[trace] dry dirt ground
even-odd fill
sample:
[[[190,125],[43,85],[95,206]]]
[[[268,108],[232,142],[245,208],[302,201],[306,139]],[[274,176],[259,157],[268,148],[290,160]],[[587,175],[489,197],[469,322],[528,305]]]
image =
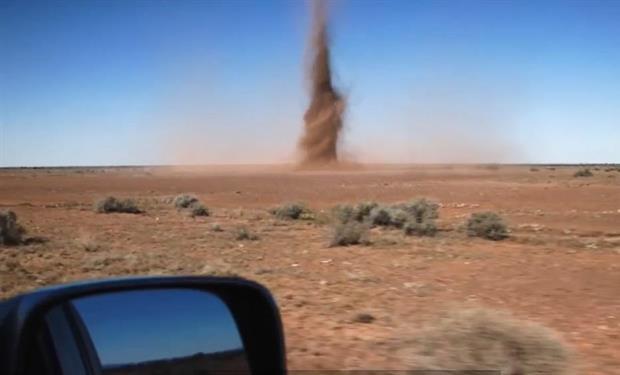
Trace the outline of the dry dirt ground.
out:
[[[0,247],[0,298],[43,285],[118,275],[191,274],[235,274],[262,282],[273,291],[283,314],[289,363],[291,369],[404,369],[412,366],[405,353],[408,340],[415,336],[416,329],[444,310],[464,305],[485,306],[509,311],[518,318],[539,322],[559,331],[576,352],[583,374],[620,374],[620,171],[594,170],[594,178],[573,178],[575,167],[548,167],[502,166],[497,169],[471,166],[375,166],[346,171],[296,171],[286,167],[249,167],[165,168],[0,170],[0,209],[13,209],[31,236],[42,236],[48,241],[17,247]],[[438,235],[434,237],[406,237],[397,230],[373,229],[370,246],[327,247],[328,225],[320,221],[284,221],[273,218],[267,210],[288,201],[302,201],[319,214],[337,204],[373,200],[389,203],[407,200],[423,196],[441,203]],[[511,238],[500,242],[468,238],[460,227],[471,211],[493,210],[501,214],[511,226]],[[146,214],[97,214],[92,210],[94,200],[107,195],[136,198]],[[209,218],[192,218],[176,211],[169,202],[178,193],[194,193],[213,211]],[[233,231],[243,225],[259,236],[257,241],[236,241]],[[366,313],[377,319],[369,323],[356,322],[356,315]],[[224,231],[212,230],[216,222]]]

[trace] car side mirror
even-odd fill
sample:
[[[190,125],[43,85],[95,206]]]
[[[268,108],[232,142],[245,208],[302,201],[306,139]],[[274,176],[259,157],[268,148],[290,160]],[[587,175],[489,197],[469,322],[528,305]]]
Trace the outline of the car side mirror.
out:
[[[252,281],[234,278],[176,277],[156,277],[106,280],[48,288],[20,296],[0,304],[0,373],[8,375],[27,374],[127,375],[156,374],[286,374],[284,342],[279,312],[268,290]]]

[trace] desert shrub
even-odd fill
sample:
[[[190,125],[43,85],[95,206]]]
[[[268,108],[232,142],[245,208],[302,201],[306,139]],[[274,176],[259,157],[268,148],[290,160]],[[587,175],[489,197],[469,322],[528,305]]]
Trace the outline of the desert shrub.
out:
[[[362,202],[356,206],[346,205],[340,205],[335,207],[332,211],[332,215],[335,219],[335,223],[363,223],[372,226],[376,226],[402,228],[409,222],[409,228],[406,232],[407,234],[430,235],[436,233],[436,227],[434,221],[438,216],[438,204],[425,199],[420,199],[409,202],[388,206],[379,205],[375,202]]]
[[[469,308],[451,312],[416,332],[412,347],[408,348],[406,361],[428,370],[452,369],[463,371],[486,369],[497,370],[503,374],[515,375],[522,374],[566,375],[575,373],[575,367],[571,352],[555,332],[548,328],[536,323],[518,320],[506,313],[480,308]]]
[[[223,232],[224,230],[219,223],[215,223],[211,225],[211,230],[214,232]]]
[[[362,202],[360,203],[354,208],[353,213],[353,219],[357,221],[361,222],[365,220],[369,217],[372,210],[379,206],[376,202],[368,201],[366,202]]]
[[[173,200],[173,204],[178,210],[187,213],[190,217],[205,216],[210,216],[210,210],[203,204],[200,201],[196,196],[188,194],[181,194],[176,196]]]
[[[259,239],[258,235],[255,234],[245,227],[240,227],[235,230],[235,239],[239,241],[244,240],[248,240],[252,241],[257,240]]]
[[[198,198],[192,195],[186,194],[180,194],[175,197],[173,202],[175,207],[178,209],[185,209],[190,207],[191,205],[199,203],[199,202]]]
[[[482,212],[478,213],[473,213],[468,220],[466,226],[468,235],[474,237],[480,237],[492,240],[501,240],[508,237],[508,233],[507,226],[499,215],[493,212]]]
[[[398,205],[398,207],[404,210],[411,215],[415,222],[420,223],[424,222],[438,218],[438,211],[439,205],[435,202],[433,202],[424,198],[420,198],[410,202]]]
[[[389,225],[398,228],[402,228],[405,224],[407,222],[412,220],[411,215],[406,211],[400,208],[392,207],[387,210],[390,218],[389,221]]]
[[[197,202],[195,202],[189,206],[188,210],[191,217],[202,216],[209,216],[210,212],[208,208],[201,203]]]
[[[335,222],[331,228],[330,247],[339,246],[346,246],[360,244],[368,244],[368,226],[362,223],[355,221],[350,221],[346,222]]]
[[[367,220],[371,215],[372,211],[380,206],[375,202],[369,201],[367,202],[361,202],[355,206],[349,205],[338,205],[332,209],[332,215],[335,220],[339,222],[344,223],[351,221],[363,222]]]
[[[580,169],[574,173],[573,177],[589,177],[593,176],[593,173],[587,168],[583,168],[585,169]]]
[[[425,199],[419,199],[407,203],[403,203],[391,206],[375,206],[370,212],[369,219],[369,223],[374,226],[387,226],[399,228],[403,228],[406,224],[409,224],[406,233],[411,234],[429,235],[436,233],[436,227],[434,221],[438,216],[438,204]]]
[[[331,215],[336,222],[345,223],[354,220],[354,212],[355,210],[353,206],[349,205],[338,205],[333,207],[331,211]]]
[[[14,212],[9,210],[10,211],[0,211],[0,245],[18,245],[23,243],[23,235],[25,234],[25,230],[17,221],[17,216]]]
[[[276,218],[281,219],[287,219],[296,220],[301,218],[303,214],[309,211],[303,203],[288,203],[281,206],[275,208],[270,211]]]
[[[537,172],[540,170],[537,168],[533,167],[529,169],[531,170],[529,171],[533,172]]]
[[[433,236],[437,233],[437,228],[433,220],[428,220],[420,223],[413,221],[406,222],[403,227],[403,230],[406,235],[427,236]]]
[[[110,196],[95,202],[95,208],[96,212],[101,213],[129,213],[136,214],[144,212],[137,206],[134,200],[128,198],[126,199],[118,199],[114,197]]]
[[[387,226],[391,225],[392,220],[391,219],[391,212],[390,208],[386,207],[379,206],[372,209],[369,216],[369,222],[374,226]]]

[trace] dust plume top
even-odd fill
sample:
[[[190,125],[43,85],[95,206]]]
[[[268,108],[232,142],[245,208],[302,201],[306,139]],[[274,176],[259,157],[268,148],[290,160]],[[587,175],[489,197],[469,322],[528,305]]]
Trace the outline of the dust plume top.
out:
[[[338,141],[343,125],[343,115],[345,108],[345,102],[341,93],[334,87],[331,74],[330,49],[327,21],[327,9],[325,1],[314,1],[313,6],[313,17],[310,48],[312,62],[309,74],[311,99],[309,106],[304,115],[304,132],[299,142],[299,148],[303,155],[302,166],[320,166],[334,163],[338,161]]]

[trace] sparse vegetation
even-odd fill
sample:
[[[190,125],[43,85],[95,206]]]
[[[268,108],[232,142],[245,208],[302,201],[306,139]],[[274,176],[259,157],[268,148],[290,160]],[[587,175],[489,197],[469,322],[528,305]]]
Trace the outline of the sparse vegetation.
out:
[[[397,205],[411,215],[412,215],[416,222],[422,222],[438,218],[438,211],[439,205],[435,202],[433,202],[424,198],[422,198],[410,202],[405,204]]]
[[[362,202],[356,205],[355,207],[351,205],[338,205],[332,209],[332,215],[338,222],[345,223],[351,221],[364,222],[370,217],[373,210],[380,206],[375,202],[369,201],[367,202]]]
[[[519,344],[522,337],[534,340],[536,336],[519,324],[520,334],[500,333],[492,318],[477,326],[470,321],[459,328],[440,318],[447,306],[466,301],[512,310],[517,318],[533,319],[560,331],[585,361],[574,373],[615,374],[620,353],[602,345],[617,335],[614,298],[598,298],[582,288],[586,277],[602,296],[614,296],[613,280],[618,270],[611,266],[620,252],[616,188],[620,178],[615,165],[602,165],[598,174],[591,165],[547,165],[501,166],[499,178],[490,178],[494,172],[459,164],[449,171],[440,166],[382,166],[288,173],[291,168],[278,166],[255,172],[249,167],[158,168],[151,179],[121,168],[82,176],[67,170],[0,169],[0,211],[12,210],[26,231],[13,247],[0,244],[0,298],[8,298],[33,288],[87,278],[141,275],[237,275],[267,283],[284,309],[288,327],[310,338],[306,350],[294,354],[296,367],[310,367],[321,361],[336,367],[422,369],[452,370],[485,369],[512,375],[533,373],[521,362],[531,363],[533,350],[541,362],[557,356],[533,347],[537,343]],[[494,211],[505,221],[509,238],[499,242],[468,236],[466,224],[472,212]],[[343,221],[361,225],[366,234],[358,245],[330,247],[338,210],[329,208],[344,203]],[[133,199],[148,215],[94,214],[95,200],[109,196]],[[434,226],[417,224],[402,206],[416,196],[439,202]],[[278,220],[268,209],[294,201],[306,202],[316,219]],[[211,216],[191,218],[189,206],[178,211],[173,202],[179,193],[194,194],[211,212]],[[325,340],[333,330],[367,335],[346,361],[350,345],[335,337]],[[388,210],[389,225],[372,227],[369,212],[378,207]],[[320,319],[333,322],[325,325],[308,324],[307,315],[319,305],[331,304],[329,309],[319,309]],[[572,178],[580,168],[589,168],[595,177]],[[48,243],[33,242],[33,235],[48,235]],[[534,373],[552,373],[547,363]],[[236,241],[237,227],[245,227],[245,232]],[[284,178],[287,186],[271,189]],[[437,341],[428,338],[429,331],[436,332]],[[409,219],[398,229],[404,212]],[[440,325],[451,333],[441,337]],[[3,222],[0,242],[5,243]],[[566,269],[572,277],[561,277]],[[254,241],[242,238],[260,236]],[[398,310],[392,314],[385,306]],[[588,266],[579,268],[576,261]],[[616,175],[616,181],[605,176]]]
[[[395,207],[390,207],[387,211],[390,217],[389,221],[389,225],[398,228],[402,228],[406,222],[410,221],[414,219],[410,213],[401,208]]]
[[[531,170],[529,171],[533,172],[537,172],[540,170],[537,168],[533,167],[529,169]]]
[[[354,207],[350,205],[344,205],[336,206],[331,212],[337,223],[347,223],[352,222],[363,223],[373,226],[403,228],[407,225],[405,233],[409,235],[434,235],[437,230],[434,220],[438,217],[438,204],[423,198],[404,203],[388,206],[383,206],[373,202],[363,202]]]
[[[174,206],[179,210],[188,208],[192,205],[198,203],[200,203],[197,197],[193,195],[187,194],[180,194],[174,198]]]
[[[566,375],[575,373],[571,352],[555,332],[541,325],[526,321],[520,321],[505,313],[481,308],[469,308],[452,312],[417,332],[413,341],[413,351],[407,360],[419,367],[431,370],[446,369],[457,369],[462,371],[486,369],[500,370],[501,374],[531,374]]]
[[[589,177],[593,176],[593,173],[587,168],[583,168],[585,169],[580,169],[574,173],[573,177]]]
[[[187,213],[190,217],[206,216],[210,216],[210,210],[203,204],[200,201],[196,196],[188,194],[180,194],[175,197],[173,201],[174,205],[179,211],[183,211]]]
[[[17,216],[14,212],[9,210],[10,211],[0,211],[0,245],[18,245],[23,243],[23,235],[25,234],[25,230],[17,221]]]
[[[467,221],[467,235],[474,237],[479,237],[494,240],[501,240],[508,237],[508,229],[502,218],[497,214],[493,212],[481,212],[479,213],[473,213]]]
[[[138,214],[143,212],[137,205],[134,200],[128,198],[126,199],[118,199],[114,197],[110,196],[95,202],[95,211],[99,213],[125,213]]]
[[[370,201],[362,202],[357,205],[354,209],[352,218],[357,221],[362,222],[366,220],[369,217],[372,210],[379,206],[376,202]]]
[[[413,221],[409,221],[403,226],[403,230],[406,235],[429,236],[433,236],[437,233],[437,228],[434,221],[429,220],[420,223]]]
[[[374,226],[388,226],[392,224],[391,216],[389,208],[379,206],[372,209],[370,213],[369,218],[370,223]]]
[[[341,246],[346,246],[360,244],[369,244],[368,235],[368,225],[354,221],[349,221],[347,222],[335,222],[331,229],[330,247]]]
[[[310,212],[303,203],[296,202],[284,204],[269,211],[277,218],[280,219],[285,219],[294,220],[301,219],[303,214]]]
[[[202,204],[198,202],[196,202],[189,206],[189,213],[191,217],[204,216],[209,216],[210,212],[207,207]]]
[[[246,240],[252,241],[260,239],[259,238],[259,236],[249,230],[248,228],[244,227],[238,227],[235,232],[235,239],[239,241]]]

